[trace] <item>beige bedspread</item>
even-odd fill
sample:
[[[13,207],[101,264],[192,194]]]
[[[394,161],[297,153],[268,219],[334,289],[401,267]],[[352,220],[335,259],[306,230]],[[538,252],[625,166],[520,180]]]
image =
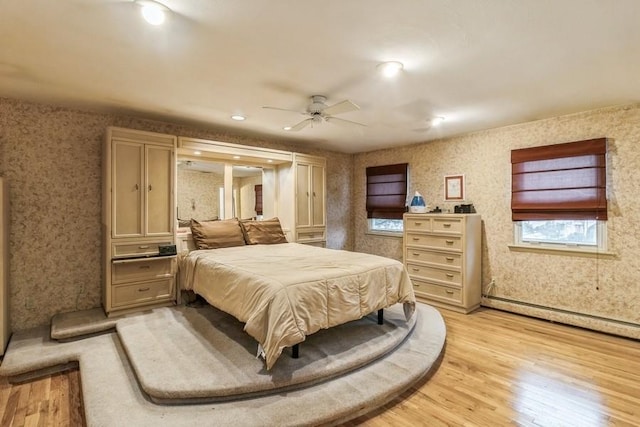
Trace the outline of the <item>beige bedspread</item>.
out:
[[[370,313],[397,303],[405,303],[405,314],[410,318],[415,307],[415,298],[408,274],[402,263],[388,258],[360,253],[327,249],[293,243],[270,245],[252,245],[210,250],[196,250],[183,257],[180,263],[181,286],[202,296],[212,305],[234,316],[245,324],[245,330],[263,346],[267,369],[272,367],[284,348],[304,341],[306,336],[320,330],[358,319]]]

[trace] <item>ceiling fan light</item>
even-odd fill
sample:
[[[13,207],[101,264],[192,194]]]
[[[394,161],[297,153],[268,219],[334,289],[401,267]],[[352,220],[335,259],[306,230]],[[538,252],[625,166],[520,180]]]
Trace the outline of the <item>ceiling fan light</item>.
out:
[[[391,78],[397,75],[404,67],[402,63],[397,61],[390,61],[381,63],[378,67],[382,75],[388,78]]]

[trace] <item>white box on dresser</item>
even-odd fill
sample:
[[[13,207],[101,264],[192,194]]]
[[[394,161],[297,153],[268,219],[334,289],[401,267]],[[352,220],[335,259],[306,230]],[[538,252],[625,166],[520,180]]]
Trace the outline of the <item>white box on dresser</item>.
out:
[[[420,214],[406,213],[404,218],[403,255],[404,263],[408,271],[417,297],[432,305],[466,313],[470,312],[479,307],[481,299],[481,216],[476,214]]]

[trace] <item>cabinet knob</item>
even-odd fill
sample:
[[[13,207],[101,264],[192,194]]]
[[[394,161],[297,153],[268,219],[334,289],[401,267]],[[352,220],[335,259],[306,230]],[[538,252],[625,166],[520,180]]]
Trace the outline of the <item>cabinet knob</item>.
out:
[[[152,185],[149,185],[148,187],[148,191],[152,191]]]

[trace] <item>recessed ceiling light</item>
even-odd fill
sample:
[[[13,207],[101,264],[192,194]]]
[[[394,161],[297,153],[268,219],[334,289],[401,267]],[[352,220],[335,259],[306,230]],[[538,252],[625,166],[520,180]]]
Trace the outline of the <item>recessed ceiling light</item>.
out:
[[[389,78],[396,76],[403,68],[403,63],[396,61],[389,61],[379,64],[378,67],[379,71],[386,77]]]
[[[247,118],[245,116],[236,114],[231,116],[232,119],[238,121],[243,121]]]
[[[240,159],[241,157],[236,155],[232,157],[234,158],[232,159]]]
[[[156,1],[152,0],[134,0],[141,7],[141,11],[142,15],[146,22],[152,25],[160,25],[165,22],[166,16],[170,9],[162,4]]]
[[[435,127],[436,126],[440,125],[445,119],[444,117],[439,116],[431,119],[431,125]]]
[[[286,131],[292,130],[291,129],[292,127],[290,126],[286,126],[282,128]]]
[[[197,155],[201,155],[202,154],[201,151],[194,151],[194,153],[192,154]]]

